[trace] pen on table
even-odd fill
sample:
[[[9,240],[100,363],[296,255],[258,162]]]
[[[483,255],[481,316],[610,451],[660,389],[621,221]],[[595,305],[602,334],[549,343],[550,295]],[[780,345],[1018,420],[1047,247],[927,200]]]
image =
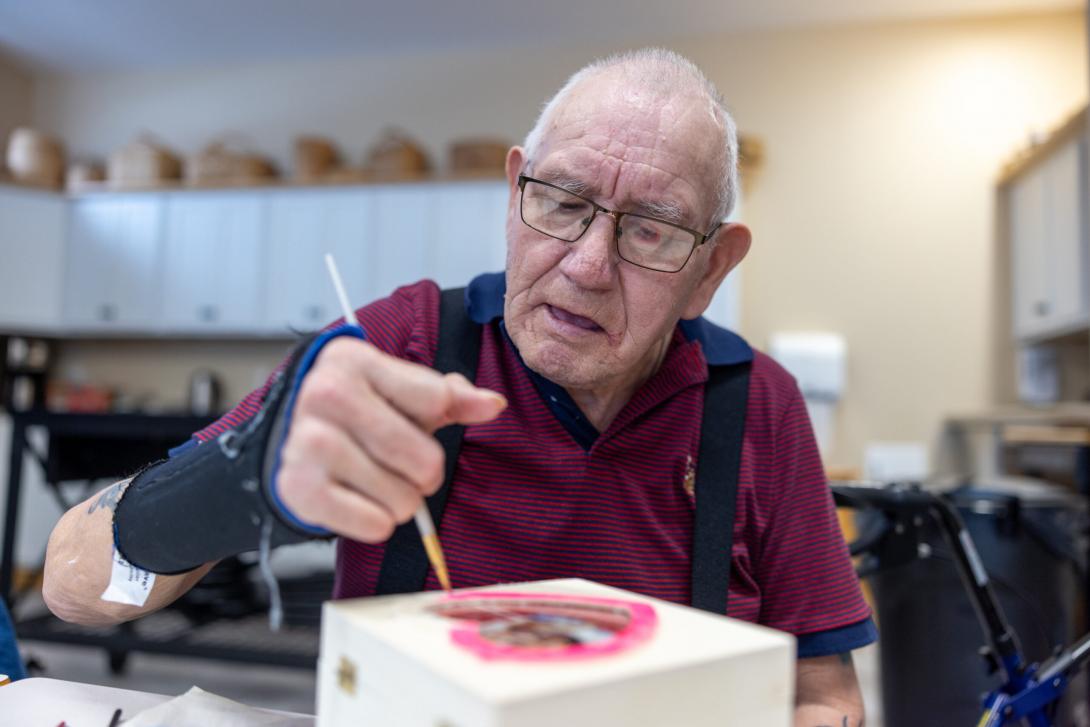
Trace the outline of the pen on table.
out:
[[[110,721],[108,727],[117,727],[120,723],[122,713],[122,709],[118,708],[114,712]]]
[[[451,587],[449,576],[439,538],[429,511],[425,502],[416,512],[414,518],[429,560],[443,589],[449,592]],[[362,330],[348,299],[341,277],[332,254],[326,252],[325,261],[340,304],[344,315],[346,325],[354,325]]]

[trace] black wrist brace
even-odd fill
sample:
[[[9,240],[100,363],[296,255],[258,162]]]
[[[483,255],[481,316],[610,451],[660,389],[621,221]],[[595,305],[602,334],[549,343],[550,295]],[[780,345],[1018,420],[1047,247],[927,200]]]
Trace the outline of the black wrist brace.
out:
[[[330,532],[300,520],[282,504],[274,486],[283,442],[286,437],[298,389],[322,347],[336,336],[347,335],[364,338],[358,327],[342,326],[303,340],[294,350],[286,366],[272,384],[258,413],[247,423],[212,440],[193,446],[169,459],[153,464],[136,475],[124,492],[114,514],[114,542],[121,556],[137,567],[159,574],[184,573],[205,563],[259,548],[263,527],[271,527],[270,547],[330,536]]]

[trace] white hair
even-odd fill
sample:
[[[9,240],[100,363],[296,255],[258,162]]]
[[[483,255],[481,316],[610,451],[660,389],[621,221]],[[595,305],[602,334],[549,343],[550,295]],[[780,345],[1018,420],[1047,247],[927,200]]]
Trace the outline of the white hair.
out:
[[[717,174],[715,220],[725,220],[734,208],[739,184],[738,173],[738,146],[736,125],[716,87],[695,64],[675,52],[661,48],[647,48],[615,54],[593,61],[573,74],[555,95],[545,103],[533,127],[522,143],[527,159],[534,159],[545,136],[550,121],[580,83],[607,70],[619,68],[641,85],[675,96],[695,90],[704,94],[711,105],[710,112],[722,131],[722,148],[721,171]]]

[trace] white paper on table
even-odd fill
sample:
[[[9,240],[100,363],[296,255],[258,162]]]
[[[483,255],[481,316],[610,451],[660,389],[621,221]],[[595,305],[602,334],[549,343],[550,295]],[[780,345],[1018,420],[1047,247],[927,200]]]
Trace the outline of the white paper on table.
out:
[[[208,692],[194,686],[183,695],[144,711],[130,719],[124,719],[121,724],[125,727],[313,727],[315,721],[310,717],[274,712],[253,708]]]

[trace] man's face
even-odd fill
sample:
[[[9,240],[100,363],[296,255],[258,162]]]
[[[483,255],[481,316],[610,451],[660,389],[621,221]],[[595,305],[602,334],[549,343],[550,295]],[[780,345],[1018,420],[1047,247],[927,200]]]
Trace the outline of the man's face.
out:
[[[710,245],[700,246],[680,273],[664,273],[641,268],[619,259],[613,235],[613,218],[600,213],[579,240],[569,244],[528,228],[520,217],[520,195],[516,186],[512,192],[507,221],[508,254],[505,324],[527,366],[568,389],[593,389],[632,385],[654,373],[678,319],[698,316],[707,304],[707,285],[701,285],[707,270]],[[535,159],[524,160],[519,149],[512,150],[507,171],[513,184],[520,173],[573,190],[607,208],[620,211],[647,212],[664,203],[682,209],[681,225],[703,231],[712,225],[716,168],[721,158],[721,131],[706,98],[695,96],[667,101],[601,76],[582,83],[552,119]]]

